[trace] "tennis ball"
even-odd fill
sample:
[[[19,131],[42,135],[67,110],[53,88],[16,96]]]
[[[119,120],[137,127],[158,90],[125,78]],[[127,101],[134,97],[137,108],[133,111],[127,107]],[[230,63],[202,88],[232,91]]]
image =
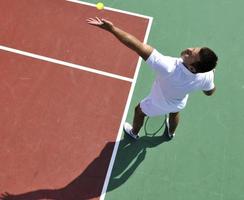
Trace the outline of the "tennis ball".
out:
[[[99,2],[96,4],[96,8],[99,10],[103,10],[104,8],[104,4],[101,2]]]

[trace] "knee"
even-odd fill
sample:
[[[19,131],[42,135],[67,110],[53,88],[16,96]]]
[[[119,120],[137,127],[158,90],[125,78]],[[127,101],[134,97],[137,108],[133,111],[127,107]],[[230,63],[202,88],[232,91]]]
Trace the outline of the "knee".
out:
[[[169,118],[172,120],[177,120],[178,121],[180,117],[180,113],[178,112],[174,113],[170,113],[169,115]]]
[[[146,116],[142,111],[140,107],[140,104],[138,104],[135,108],[135,113],[137,113],[137,114],[142,116]]]

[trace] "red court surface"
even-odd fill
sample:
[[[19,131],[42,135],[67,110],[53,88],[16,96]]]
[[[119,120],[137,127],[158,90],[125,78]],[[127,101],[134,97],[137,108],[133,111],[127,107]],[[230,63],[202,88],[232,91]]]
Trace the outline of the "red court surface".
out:
[[[57,66],[53,64],[3,52],[1,51],[0,55],[1,65],[1,98],[0,102],[2,108],[0,121],[2,122],[1,129],[1,149],[0,153],[1,163],[0,169],[1,173],[0,191],[6,190],[10,192],[19,193],[30,190],[44,188],[55,189],[63,187],[85,170],[88,165],[100,154],[106,143],[115,139],[123,112],[130,85],[129,83],[89,73],[74,69]],[[103,182],[107,168],[106,170],[95,170],[96,173],[95,178]],[[107,154],[107,159],[103,161],[107,166],[111,156],[112,150],[112,145]],[[90,175],[87,180],[94,177]],[[110,105],[116,102],[116,106]],[[97,189],[93,186],[92,190]]]
[[[99,16],[111,20],[120,27],[125,29],[143,41],[148,24],[148,19],[119,13],[110,11],[99,11],[93,7],[78,4],[61,0],[12,0],[14,1],[0,0],[0,20],[1,24],[0,31],[0,44],[6,46],[29,52],[38,54],[81,65],[86,66],[132,78],[134,73],[138,58],[134,52],[130,51],[116,40],[112,35],[88,25],[85,20],[90,17]]]
[[[131,86],[130,82],[120,80],[24,56],[0,50],[0,102],[1,106],[0,119],[1,124],[0,131],[1,140],[0,151],[0,193],[7,192],[17,195],[11,197],[16,200],[53,199],[75,200],[86,199],[98,199],[101,193],[110,160]],[[0,5],[0,18],[2,23],[0,30],[0,45],[6,46],[25,51],[117,74],[128,77],[133,77],[139,57],[120,44],[112,36],[86,24],[84,20],[88,17],[98,15],[98,11],[91,7],[60,0],[29,0],[13,1],[1,0]],[[109,11],[103,11],[99,13],[104,17],[111,18],[115,22],[143,40],[148,23],[147,19]]]

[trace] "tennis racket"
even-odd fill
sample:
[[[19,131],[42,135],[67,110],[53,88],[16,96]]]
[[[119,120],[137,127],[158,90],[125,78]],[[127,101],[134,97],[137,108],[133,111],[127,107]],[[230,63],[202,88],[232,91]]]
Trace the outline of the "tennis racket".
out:
[[[164,126],[165,124],[165,120],[167,115],[163,116],[151,117],[146,117],[144,128],[145,134],[146,136],[150,136],[152,137],[156,135]]]

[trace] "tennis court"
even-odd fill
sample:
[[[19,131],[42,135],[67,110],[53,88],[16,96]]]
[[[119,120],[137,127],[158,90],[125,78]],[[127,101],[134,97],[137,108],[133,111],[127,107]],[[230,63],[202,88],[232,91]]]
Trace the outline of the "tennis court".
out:
[[[244,71],[241,63],[244,29],[240,24],[244,17],[242,10],[244,4],[241,0],[229,1],[190,1],[139,1],[104,0],[105,10],[98,11],[95,7],[96,1],[36,0],[9,1],[1,0],[0,5],[0,92],[0,101],[1,105],[0,118],[1,125],[0,132],[1,139],[0,154],[0,194],[10,193],[5,199],[20,200],[55,199],[59,200],[112,199],[166,199],[173,200],[182,199],[239,200],[243,199],[244,177],[242,171],[244,166],[243,155],[243,125],[244,115],[242,103],[244,95],[244,85],[242,75]],[[164,127],[155,135],[147,134],[142,129],[140,141],[135,142],[123,135],[122,126],[125,120],[132,121],[134,108],[140,100],[148,94],[154,75],[142,60],[133,52],[118,42],[112,35],[88,25],[85,20],[96,15],[110,20],[119,27],[134,35],[142,41],[147,42],[166,55],[178,56],[182,49],[194,46],[209,46],[217,52],[219,57],[215,81],[217,88],[216,94],[209,98],[200,93],[191,94],[187,108],[182,112],[176,138],[170,142],[162,136]],[[155,130],[161,126],[164,117],[147,122]]]

